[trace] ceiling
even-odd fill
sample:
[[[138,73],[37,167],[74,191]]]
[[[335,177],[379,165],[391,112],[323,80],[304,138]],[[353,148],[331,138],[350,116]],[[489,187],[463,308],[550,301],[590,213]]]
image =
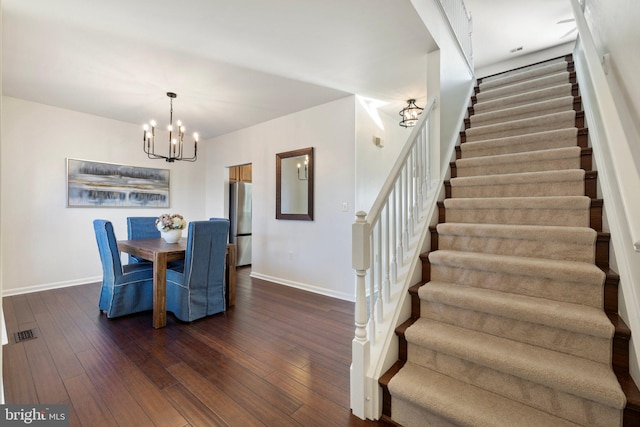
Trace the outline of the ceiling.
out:
[[[206,139],[354,94],[389,102],[386,110],[397,112],[409,98],[425,99],[426,53],[434,49],[435,44],[408,0],[244,0],[240,2],[224,0],[112,0],[99,2],[82,0],[2,0],[3,94],[10,96],[141,125],[152,118],[168,124],[168,90],[179,94],[174,103],[174,117],[184,121],[189,131],[196,130]],[[576,35],[562,38],[572,24],[556,24],[572,16],[568,0],[464,0],[473,17],[474,61],[478,67],[569,41]],[[524,48],[514,54],[508,51],[519,46]]]

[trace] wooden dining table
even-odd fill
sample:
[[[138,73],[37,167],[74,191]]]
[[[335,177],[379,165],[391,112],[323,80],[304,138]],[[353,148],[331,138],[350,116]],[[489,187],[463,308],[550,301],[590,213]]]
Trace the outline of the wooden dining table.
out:
[[[166,326],[166,269],[169,262],[180,260],[185,258],[187,239],[182,237],[177,243],[167,243],[163,238],[153,238],[149,239],[123,240],[118,241],[118,250],[153,262],[153,328],[161,328]],[[235,305],[236,265],[236,244],[227,244],[225,259],[225,300],[227,308]]]

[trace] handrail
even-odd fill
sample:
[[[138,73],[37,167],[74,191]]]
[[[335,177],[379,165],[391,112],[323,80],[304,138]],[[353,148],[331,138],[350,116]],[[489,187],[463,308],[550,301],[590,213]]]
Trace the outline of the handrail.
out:
[[[412,281],[412,273],[422,245],[418,241],[426,235],[425,208],[431,202],[432,211],[436,199],[428,192],[432,187],[430,165],[433,156],[431,152],[436,142],[430,139],[430,124],[436,104],[435,99],[430,99],[405,145],[401,151],[369,213],[360,211],[352,228],[352,265],[356,273],[355,335],[352,345],[351,390],[351,409],[357,417],[374,419],[378,416],[380,399],[375,370],[380,367],[384,359],[386,346],[393,335],[394,317],[398,316],[398,308]]]

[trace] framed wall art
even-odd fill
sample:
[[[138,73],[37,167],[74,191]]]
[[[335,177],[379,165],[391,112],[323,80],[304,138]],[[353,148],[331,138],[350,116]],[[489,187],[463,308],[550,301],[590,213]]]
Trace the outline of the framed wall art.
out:
[[[129,208],[133,207],[154,208],[170,208],[170,169],[158,169],[74,159],[67,158],[67,207],[118,207]]]

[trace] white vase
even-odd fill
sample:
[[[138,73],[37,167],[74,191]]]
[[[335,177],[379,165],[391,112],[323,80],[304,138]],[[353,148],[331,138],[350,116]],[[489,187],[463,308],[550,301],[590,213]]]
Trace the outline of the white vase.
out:
[[[172,230],[165,231],[161,231],[161,235],[164,240],[168,243],[175,243],[179,241],[182,236],[182,230],[180,229],[170,229]]]

